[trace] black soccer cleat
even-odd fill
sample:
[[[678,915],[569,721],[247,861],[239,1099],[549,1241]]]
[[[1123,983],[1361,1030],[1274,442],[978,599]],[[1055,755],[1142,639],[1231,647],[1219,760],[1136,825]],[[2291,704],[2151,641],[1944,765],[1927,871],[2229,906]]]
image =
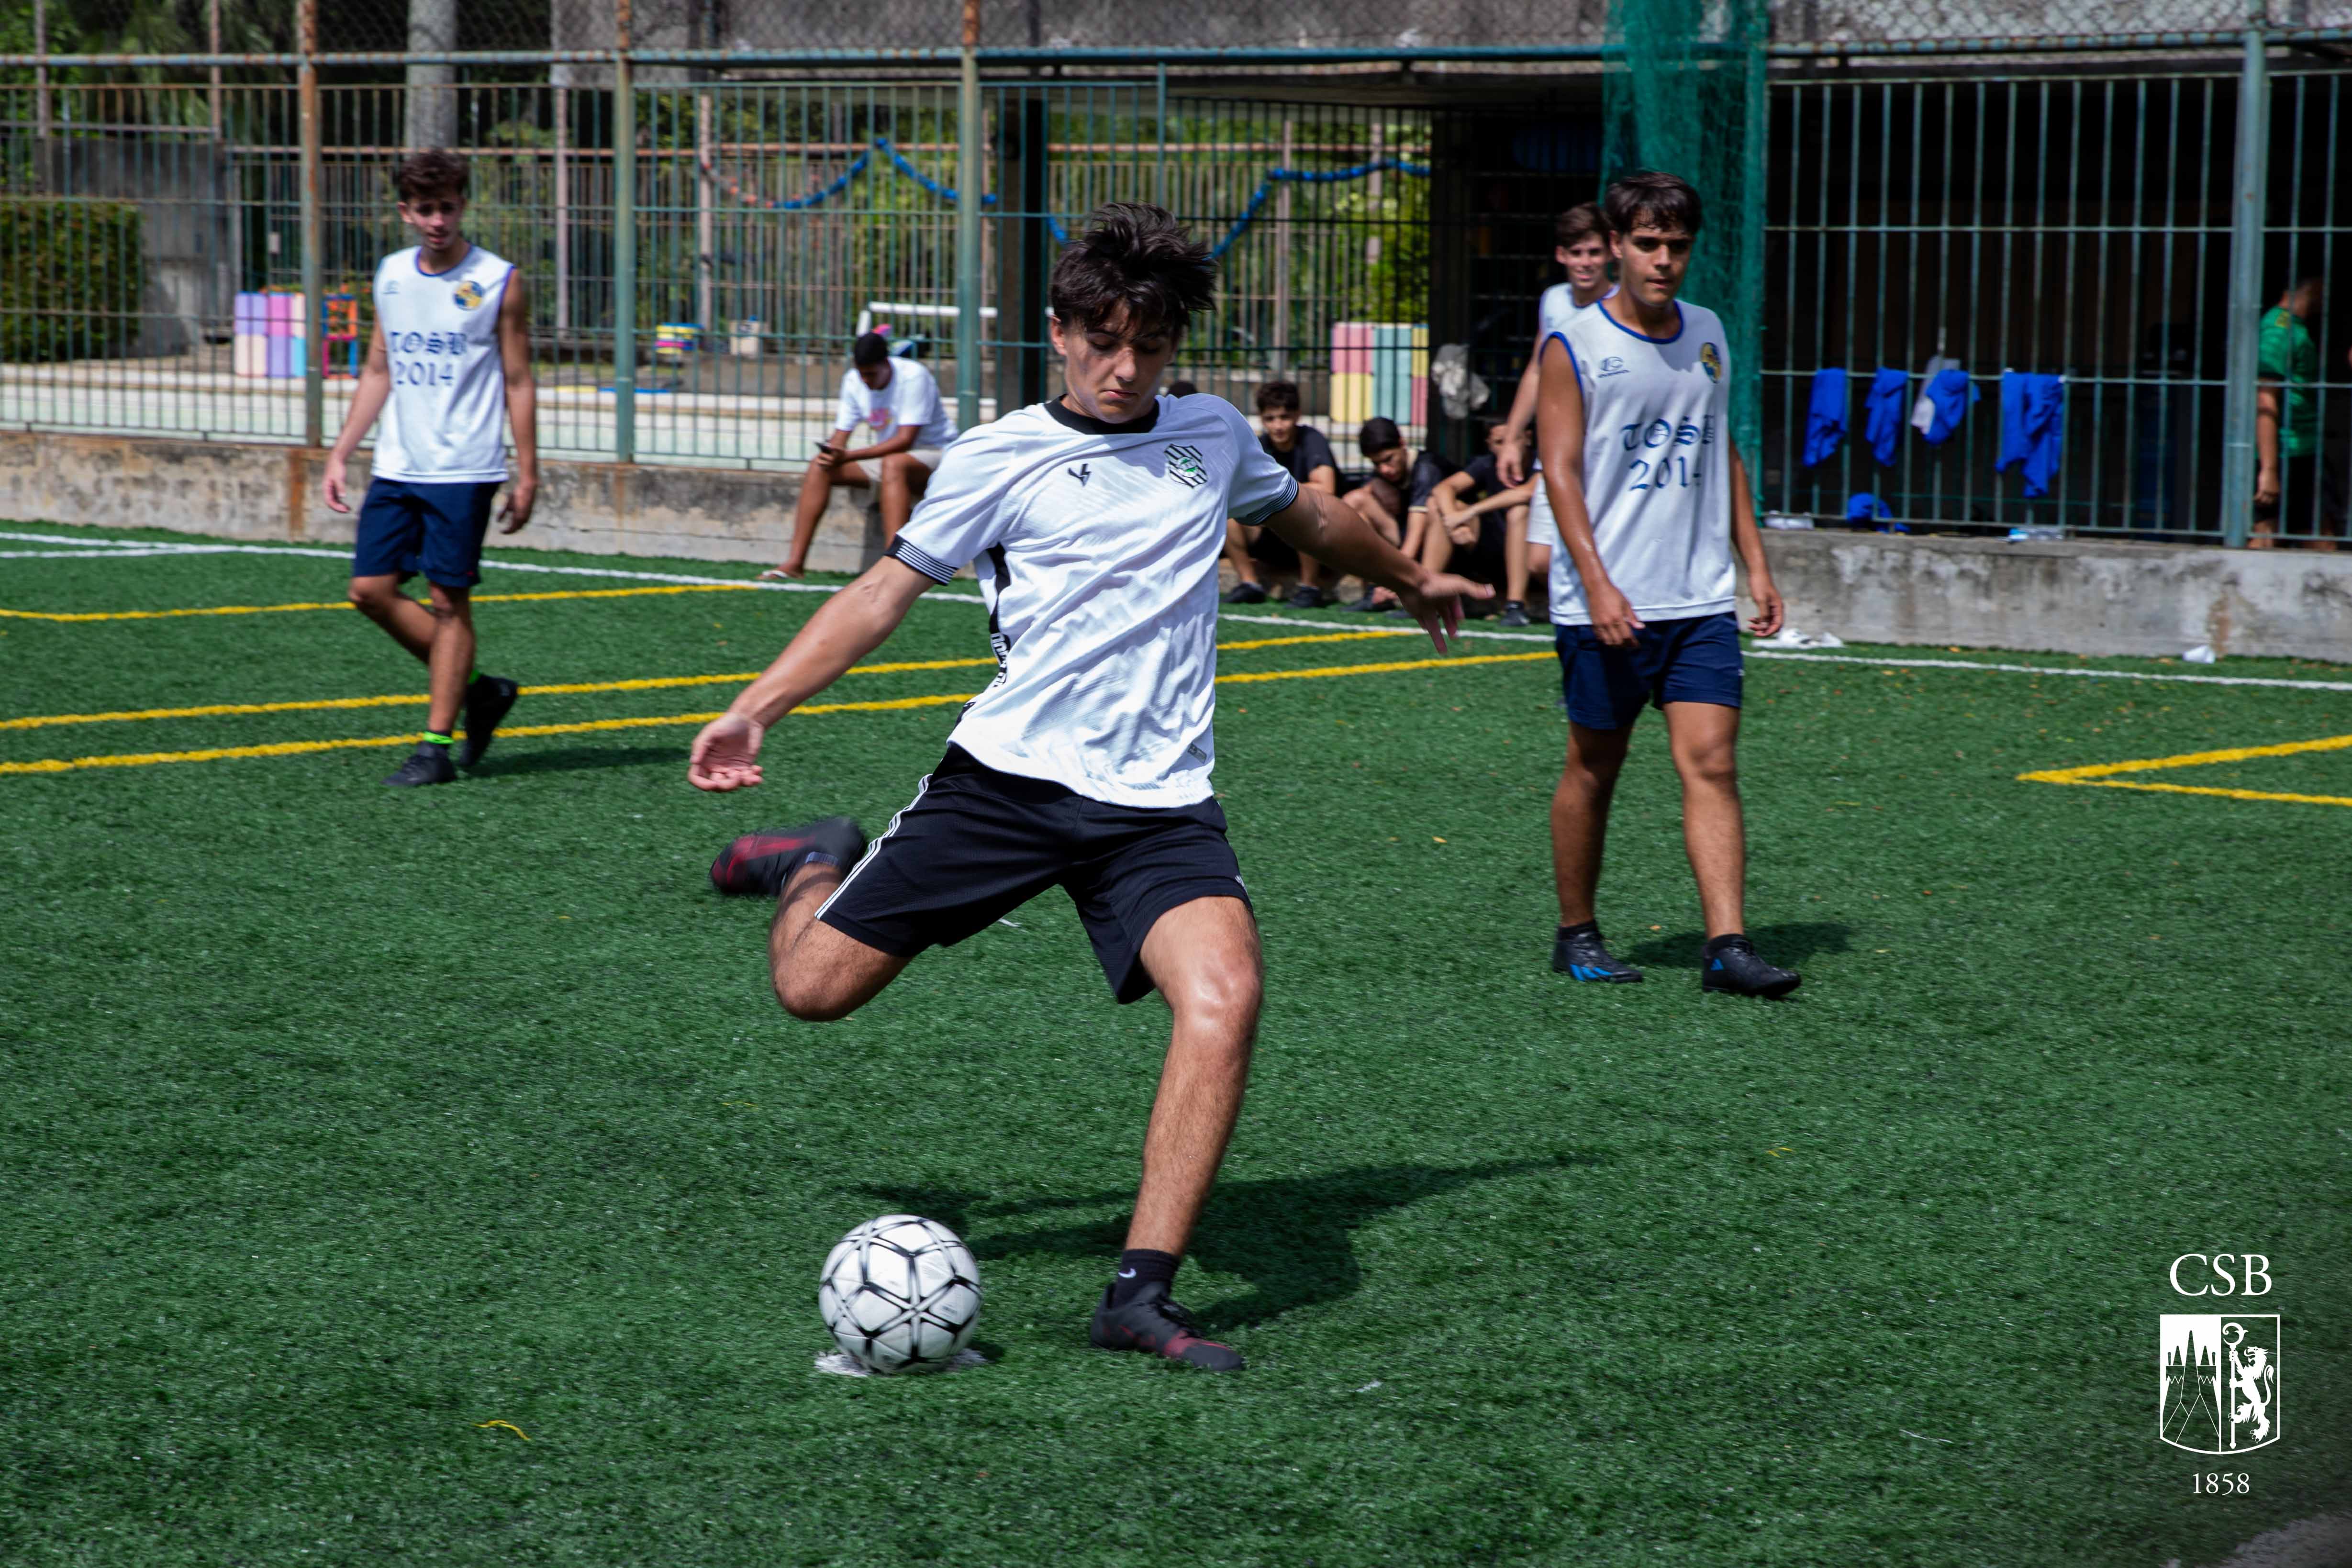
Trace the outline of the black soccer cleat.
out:
[[[1702,956],[1702,990],[1770,998],[1783,997],[1801,984],[1799,973],[1774,966],[1762,959],[1746,936],[1729,936]]]
[[[1301,583],[1297,586],[1286,601],[1291,608],[1307,609],[1321,608],[1331,602],[1329,596],[1320,588]]]
[[[1227,1345],[1197,1336],[1189,1312],[1170,1299],[1167,1285],[1154,1281],[1123,1305],[1113,1308],[1108,1286],[1094,1314],[1089,1339],[1097,1348],[1146,1352],[1211,1372],[1241,1370],[1245,1364],[1243,1356]]]
[[[1530,624],[1530,619],[1524,601],[1513,600],[1505,602],[1500,613],[1500,624],[1508,627],[1523,627]]]
[[[404,788],[451,783],[457,780],[457,773],[449,755],[451,747],[421,740],[417,747],[400,768],[382,781],[388,787]]]
[[[1222,595],[1223,602],[1237,604],[1253,604],[1265,602],[1268,596],[1266,590],[1260,584],[1242,580]]]
[[[468,768],[478,765],[492,743],[497,727],[515,703],[521,688],[510,679],[478,674],[466,689],[464,709],[464,738],[457,763]]]
[[[778,896],[793,873],[813,854],[825,854],[846,873],[864,853],[867,841],[856,822],[849,817],[835,815],[799,827],[748,833],[736,839],[712,863],[709,874],[712,884],[721,894]]]
[[[1610,955],[1598,930],[1556,938],[1552,960],[1553,970],[1580,981],[1609,983],[1638,983],[1643,979],[1643,972]]]

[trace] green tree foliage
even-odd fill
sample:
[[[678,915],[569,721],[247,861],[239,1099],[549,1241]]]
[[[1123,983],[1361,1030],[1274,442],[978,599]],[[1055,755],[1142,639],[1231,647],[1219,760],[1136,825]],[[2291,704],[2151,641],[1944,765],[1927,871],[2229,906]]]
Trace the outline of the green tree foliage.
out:
[[[141,211],[126,203],[15,197],[0,199],[0,361],[34,361],[92,356],[114,351],[136,331],[144,270]]]

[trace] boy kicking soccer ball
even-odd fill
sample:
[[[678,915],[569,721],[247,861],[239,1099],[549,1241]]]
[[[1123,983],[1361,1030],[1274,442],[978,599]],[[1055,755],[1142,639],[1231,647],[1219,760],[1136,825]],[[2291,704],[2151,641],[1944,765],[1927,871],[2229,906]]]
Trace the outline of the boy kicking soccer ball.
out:
[[[1170,1288],[1223,1156],[1243,1099],[1263,988],[1257,929],[1211,785],[1218,570],[1228,518],[1270,528],[1303,553],[1389,587],[1444,649],[1458,621],[1457,595],[1487,591],[1409,560],[1331,496],[1298,484],[1223,398],[1153,395],[1191,316],[1212,303],[1214,268],[1206,249],[1157,206],[1105,206],[1057,262],[1050,280],[1051,340],[1065,362],[1066,392],[960,436],[887,558],[822,607],[777,659],[693,744],[688,780],[708,790],[759,784],[765,732],[883,643],[920,593],[975,560],[999,674],[961,715],[941,763],[872,844],[847,817],[738,838],[711,867],[719,890],[778,899],[769,946],[772,986],[788,1012],[813,1022],[844,1018],[873,998],[925,948],[963,941],[1054,884],[1071,894],[1118,1002],[1160,992],[1174,1025],[1144,1144],[1141,1187],[1117,1273],[1094,1312],[1092,1343],[1223,1371],[1243,1364],[1235,1351],[1197,1335]]]

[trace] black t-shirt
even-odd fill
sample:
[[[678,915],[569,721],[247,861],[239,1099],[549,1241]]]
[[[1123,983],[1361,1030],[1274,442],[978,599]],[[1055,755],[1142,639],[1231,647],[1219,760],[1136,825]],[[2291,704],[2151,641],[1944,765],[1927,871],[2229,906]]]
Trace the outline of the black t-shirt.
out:
[[[1496,456],[1490,452],[1481,454],[1465,466],[1474,479],[1468,493],[1462,497],[1466,503],[1482,500],[1498,494],[1507,487],[1500,482]]]
[[[1444,480],[1459,471],[1457,465],[1432,452],[1424,450],[1417,455],[1410,474],[1407,509],[1426,507],[1431,492]]]
[[[1262,449],[1303,486],[1316,467],[1328,466],[1337,470],[1336,459],[1328,441],[1318,430],[1302,424],[1297,427],[1293,443],[1288,452],[1278,450],[1264,434],[1259,437]]]

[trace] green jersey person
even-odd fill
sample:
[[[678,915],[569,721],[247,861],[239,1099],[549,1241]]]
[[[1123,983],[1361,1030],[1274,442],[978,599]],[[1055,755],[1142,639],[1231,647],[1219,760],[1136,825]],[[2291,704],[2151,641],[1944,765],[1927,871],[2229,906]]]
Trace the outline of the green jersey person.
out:
[[[2325,279],[2310,275],[2293,283],[2262,320],[2259,340],[2257,425],[2258,471],[2252,548],[2272,548],[2284,516],[2292,534],[2307,535],[2312,549],[2332,551],[2344,527],[2344,497],[2339,474],[2323,458],[2319,405],[2311,389],[2319,377],[2320,352],[2307,323],[2318,314],[2324,300]]]

